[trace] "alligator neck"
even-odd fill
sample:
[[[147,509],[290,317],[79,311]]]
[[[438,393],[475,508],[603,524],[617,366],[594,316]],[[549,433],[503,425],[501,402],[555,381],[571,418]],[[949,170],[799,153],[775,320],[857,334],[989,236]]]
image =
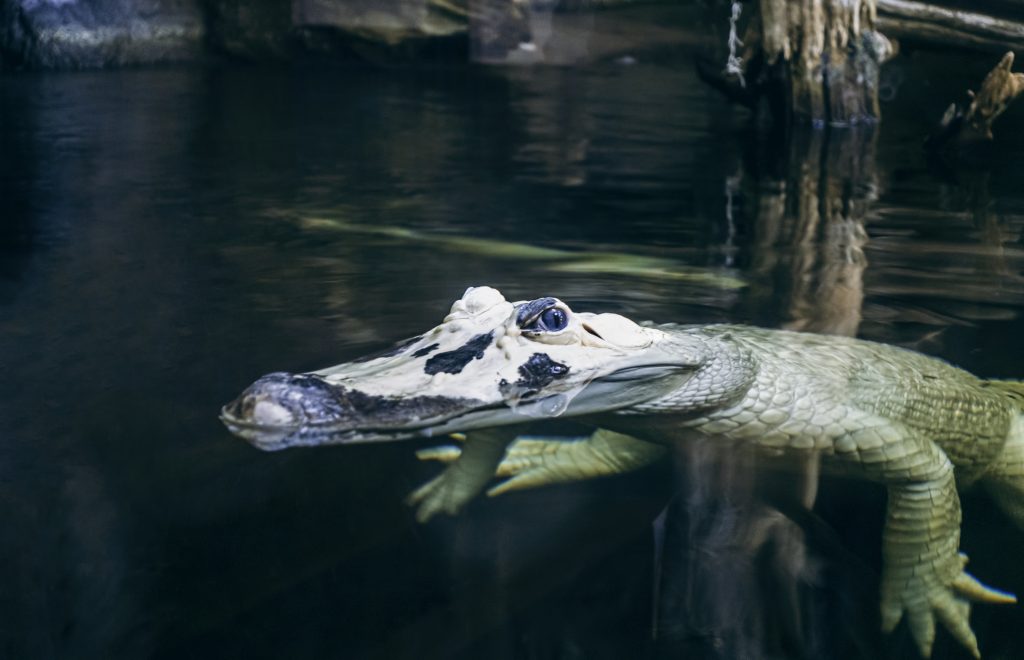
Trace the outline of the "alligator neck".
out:
[[[700,355],[700,365],[689,379],[668,394],[623,410],[621,414],[671,414],[677,419],[682,418],[698,417],[712,411],[725,409],[742,400],[756,378],[757,363],[750,351],[734,338],[730,326],[707,326],[699,327],[665,329],[670,335],[670,341],[678,342],[683,350]]]

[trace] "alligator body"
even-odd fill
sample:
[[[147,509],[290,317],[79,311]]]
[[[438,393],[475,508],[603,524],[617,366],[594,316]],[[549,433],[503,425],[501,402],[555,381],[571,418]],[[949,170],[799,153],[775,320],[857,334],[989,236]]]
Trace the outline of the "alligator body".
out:
[[[981,657],[969,621],[970,601],[1015,602],[1014,596],[984,586],[964,570],[967,558],[959,552],[961,514],[957,487],[980,482],[1013,522],[1024,528],[1024,383],[982,380],[937,359],[895,347],[856,339],[725,325],[704,326],[638,325],[618,315],[575,313],[555,297],[511,303],[490,287],[469,289],[440,326],[384,355],[307,374],[273,373],[258,380],[221,413],[229,429],[263,449],[390,440],[459,432],[468,434],[462,449],[429,449],[420,455],[452,463],[441,475],[411,495],[421,521],[441,512],[455,513],[495,477],[508,477],[488,494],[628,471],[662,458],[668,444],[706,436],[746,443],[769,455],[820,455],[824,468],[885,484],[889,508],[883,534],[882,627],[891,631],[904,616],[922,655],[930,655],[937,621],[975,656]],[[591,437],[573,442],[519,438],[536,418],[568,416],[594,427]]]

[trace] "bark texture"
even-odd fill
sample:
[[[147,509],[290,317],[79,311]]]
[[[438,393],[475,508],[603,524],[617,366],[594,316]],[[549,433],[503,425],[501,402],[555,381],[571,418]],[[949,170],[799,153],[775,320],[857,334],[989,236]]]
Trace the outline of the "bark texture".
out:
[[[875,0],[760,0],[758,22],[760,29],[760,47],[769,75],[783,82],[776,93],[783,96],[774,106],[784,108],[787,115],[798,120],[836,124],[852,124],[879,118],[878,91],[879,66],[889,57],[892,49],[887,39],[875,30],[877,16]]]

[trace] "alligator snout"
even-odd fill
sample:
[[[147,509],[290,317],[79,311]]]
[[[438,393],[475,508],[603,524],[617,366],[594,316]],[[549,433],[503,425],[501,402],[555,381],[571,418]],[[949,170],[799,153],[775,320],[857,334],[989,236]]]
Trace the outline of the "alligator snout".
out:
[[[224,408],[225,417],[230,417],[235,421],[265,426],[291,426],[297,423],[300,417],[301,406],[296,405],[297,401],[291,393],[290,384],[293,378],[291,374],[281,372],[267,375],[256,381],[235,400]]]
[[[253,383],[236,399],[222,408],[221,419],[230,431],[263,450],[273,451],[292,446],[393,440],[419,435],[432,435],[433,428],[465,413],[486,407],[485,402],[474,398],[419,394],[388,396],[370,393],[353,387],[353,383],[335,384],[316,374],[296,374],[276,372],[264,376]]]
[[[225,406],[222,411],[222,419],[234,431],[244,436],[247,430],[258,431],[263,435],[269,430],[278,429],[286,433],[305,426],[335,421],[344,417],[347,411],[339,388],[314,375],[277,372],[263,376],[252,384],[234,401]]]

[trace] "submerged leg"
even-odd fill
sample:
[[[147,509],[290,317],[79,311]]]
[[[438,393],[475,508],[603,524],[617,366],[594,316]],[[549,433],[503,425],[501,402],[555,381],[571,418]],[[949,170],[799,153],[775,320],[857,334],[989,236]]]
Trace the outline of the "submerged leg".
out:
[[[523,437],[517,438],[496,470],[496,476],[510,478],[487,491],[490,497],[510,491],[611,475],[639,469],[660,459],[667,452],[664,447],[600,428],[587,438],[570,440],[539,437]],[[459,449],[454,447],[443,447],[417,452],[420,458],[448,462],[461,459]]]
[[[961,517],[960,503],[955,487],[952,464],[939,447],[902,426],[887,420],[876,420],[875,424],[854,431],[837,443],[835,458],[867,476],[887,485],[889,496],[887,517],[883,534],[883,568],[881,586],[881,612],[883,630],[891,632],[905,615],[911,633],[922,655],[930,656],[935,634],[936,619],[976,657],[981,657],[969,623],[970,601],[1004,603],[1016,601],[1013,596],[988,588],[964,571],[966,557],[958,553]]]
[[[417,507],[416,516],[417,521],[423,523],[439,513],[456,514],[472,499],[481,492],[494,475],[505,454],[505,449],[516,436],[515,427],[499,427],[470,433],[462,450],[457,451],[444,461],[450,463],[442,473],[410,494],[406,503]]]
[[[664,447],[650,443],[622,434],[600,429],[587,438],[567,441],[556,441],[527,437],[517,440],[513,445],[506,459],[499,467],[498,475],[511,477],[489,490],[487,495],[494,496],[510,491],[612,475],[637,470],[659,460],[667,453]]]

